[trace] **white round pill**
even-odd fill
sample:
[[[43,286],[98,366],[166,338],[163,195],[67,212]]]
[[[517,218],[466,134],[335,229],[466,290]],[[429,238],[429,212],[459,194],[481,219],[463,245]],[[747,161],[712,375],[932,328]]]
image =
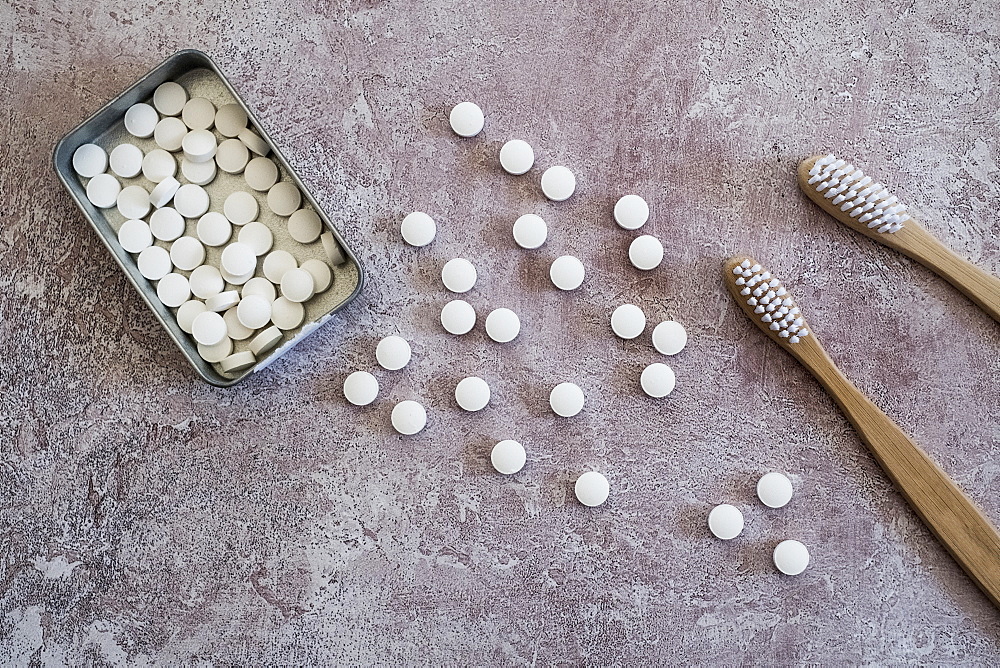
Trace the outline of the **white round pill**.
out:
[[[492,449],[490,458],[493,466],[498,472],[507,475],[511,475],[521,471],[526,461],[526,454],[524,448],[519,442],[512,440],[504,440],[497,443]]]
[[[230,337],[226,336],[217,343],[213,345],[208,345],[198,344],[197,349],[201,357],[206,361],[210,363],[218,363],[230,355],[233,349],[233,342]]]
[[[271,211],[280,216],[289,216],[299,209],[302,200],[301,193],[297,186],[293,183],[286,181],[274,184],[267,192],[267,204]]]
[[[116,205],[118,196],[121,191],[121,185],[115,176],[105,173],[96,175],[92,178],[87,185],[86,192],[88,198],[93,205],[99,208],[110,208]]]
[[[88,143],[82,145],[75,150],[72,159],[72,163],[74,170],[80,176],[86,178],[92,178],[105,172],[108,166],[108,155],[103,149],[95,144]]]
[[[214,162],[212,161],[217,151],[217,146],[215,134],[209,130],[202,129],[188,131],[182,141],[181,149],[182,148],[185,160],[196,163]]]
[[[129,143],[123,143],[115,147],[111,152],[109,159],[109,164],[112,171],[121,178],[131,178],[136,176],[141,172],[144,155],[141,149],[134,145]]]
[[[808,550],[804,544],[796,540],[784,540],[777,545],[774,549],[773,558],[776,568],[784,574],[792,576],[801,574],[808,566],[810,559]]]
[[[208,212],[201,217],[197,225],[197,233],[198,237],[205,245],[213,247],[220,246],[228,242],[231,236],[232,226],[228,219],[222,214],[218,212]]]
[[[661,398],[671,393],[675,386],[675,375],[672,369],[667,365],[660,363],[653,363],[646,367],[641,374],[640,384],[644,392],[649,396],[655,398]]]
[[[265,296],[257,295],[251,295],[247,296],[243,296],[237,307],[237,316],[240,322],[249,329],[259,329],[264,327],[271,321],[271,311],[272,301]]]
[[[401,226],[401,233],[405,242],[412,246],[421,247],[430,243],[434,238],[436,234],[436,225],[434,220],[430,216],[425,213],[417,211],[409,214],[403,219]]]
[[[207,212],[210,204],[210,198],[206,190],[199,185],[191,184],[185,184],[180,187],[174,196],[174,207],[180,214],[186,218],[198,218]]]
[[[575,176],[572,171],[563,166],[555,166],[547,169],[543,174],[541,178],[541,187],[544,194],[547,198],[553,201],[563,201],[567,199],[574,193],[576,186],[576,181]]]
[[[771,508],[780,508],[786,505],[791,499],[793,492],[793,488],[789,479],[781,473],[775,472],[769,472],[760,478],[756,488],[758,496],[762,503]]]
[[[417,433],[425,427],[427,419],[425,408],[420,403],[410,400],[399,402],[393,409],[391,415],[391,423],[398,433],[405,435],[412,435]]]
[[[455,399],[459,406],[465,410],[471,412],[479,411],[489,403],[491,392],[489,387],[484,379],[477,377],[467,377],[458,383],[455,390]]]
[[[205,248],[199,240],[193,237],[187,236],[182,236],[172,243],[170,250],[170,255],[173,265],[179,269],[186,271],[190,271],[203,264],[206,256]]]
[[[150,280],[159,280],[172,271],[172,264],[167,250],[158,246],[150,246],[139,253],[137,260],[137,266],[141,274],[146,278]]]
[[[454,132],[463,137],[472,137],[476,135],[483,129],[485,120],[483,112],[479,106],[471,102],[462,102],[455,106],[452,110],[449,118],[450,124]]]
[[[162,179],[153,189],[149,194],[149,200],[152,205],[158,209],[166,206],[175,195],[181,186],[180,182],[172,176],[167,176]]]
[[[254,329],[248,327],[239,320],[238,313],[239,305],[229,307],[224,313],[223,318],[226,323],[227,327],[228,336],[236,341],[243,341],[254,335]]]
[[[181,113],[188,98],[186,90],[179,84],[175,82],[169,81],[162,84],[155,89],[153,96],[153,103],[157,111],[166,116],[176,116]]]
[[[259,135],[249,128],[243,128],[237,135],[238,139],[252,152],[260,156],[266,156],[270,151],[270,147],[266,141]]]
[[[317,259],[311,259],[306,261],[301,265],[301,269],[305,270],[312,276],[314,283],[314,289],[317,294],[325,291],[331,286],[333,279],[332,271],[329,265],[324,261]]]
[[[242,351],[230,355],[221,361],[220,365],[224,373],[236,373],[250,368],[256,364],[256,359],[252,352],[248,351]]]
[[[187,101],[184,105],[181,112],[181,118],[186,125],[192,130],[202,130],[206,131],[214,125],[216,113],[216,109],[212,102],[203,97],[194,97]]]
[[[258,257],[268,252],[271,248],[273,244],[273,235],[270,229],[262,223],[258,222],[250,222],[241,228],[238,237],[239,242],[244,243],[251,247]]]
[[[144,103],[138,103],[131,106],[126,112],[124,118],[124,124],[127,131],[134,136],[138,138],[147,138],[153,135],[155,127],[159,120],[159,115],[153,107]]]
[[[315,285],[311,274],[307,271],[301,268],[293,268],[283,273],[280,283],[281,294],[291,301],[300,303],[305,302],[312,298],[315,294]]]
[[[346,263],[347,259],[341,249],[339,244],[334,237],[332,231],[326,231],[321,234],[320,238],[323,249],[330,261],[335,267]]]
[[[246,114],[242,107],[238,104],[228,104],[220,107],[216,113],[214,122],[215,128],[224,136],[230,138],[235,138],[247,125],[248,119]]]
[[[513,236],[517,244],[524,249],[535,249],[543,245],[547,238],[547,226],[545,222],[541,217],[534,214],[526,214],[519,217],[515,222],[513,226]]]
[[[227,337],[227,326],[221,314],[210,310],[206,311],[196,316],[192,323],[192,335],[198,343],[207,346],[215,345]]]
[[[744,519],[740,510],[734,506],[727,504],[721,504],[712,509],[708,517],[708,525],[711,532],[719,539],[728,540],[735,538],[741,533],[744,527]]]
[[[556,258],[552,263],[550,269],[550,278],[552,282],[557,288],[567,291],[574,290],[580,287],[585,277],[585,270],[581,261],[574,256],[566,255]]]
[[[291,301],[283,296],[272,302],[272,315],[271,320],[274,325],[282,330],[291,330],[300,326],[304,319],[304,306],[300,303]]]
[[[388,370],[397,370],[406,366],[409,362],[411,358],[411,348],[408,342],[401,337],[394,335],[382,338],[377,345],[376,350],[376,358],[380,366]]]
[[[221,292],[225,287],[225,282],[219,270],[215,267],[211,265],[201,265],[193,270],[189,278],[192,293],[203,300]]]
[[[235,290],[227,290],[211,296],[205,300],[206,307],[208,311],[219,312],[223,312],[235,306],[239,303],[240,299],[239,293]]]
[[[160,120],[155,127],[153,136],[154,140],[159,147],[169,152],[173,152],[181,149],[183,140],[189,130],[179,118],[169,116]]]
[[[193,322],[196,317],[207,310],[203,302],[195,299],[191,299],[181,304],[176,313],[176,317],[179,327],[186,333],[191,334]]]
[[[675,321],[665,321],[658,324],[654,329],[652,335],[652,342],[657,351],[665,355],[673,355],[678,353],[686,346],[687,340],[687,334],[685,328],[679,323]]]
[[[163,304],[169,307],[178,307],[189,299],[191,295],[189,285],[188,279],[180,273],[168,273],[157,283],[157,296]]]
[[[175,159],[171,154],[164,150],[159,148],[155,148],[147,153],[143,158],[141,169],[144,176],[153,183],[159,183],[169,177],[174,177],[177,169],[177,164]]]
[[[217,167],[215,161],[211,160],[199,163],[185,158],[181,162],[181,172],[185,179],[192,183],[200,186],[204,186],[210,183],[215,179],[217,172]]]
[[[235,225],[241,226],[253,221],[257,218],[259,211],[259,206],[255,197],[251,194],[245,191],[236,191],[229,195],[226,199],[223,206],[223,211],[226,217]]]
[[[602,505],[607,499],[609,495],[609,483],[606,477],[600,473],[595,471],[589,471],[580,476],[577,480],[575,486],[575,493],[580,503],[589,507],[594,507]]]
[[[248,245],[237,241],[229,244],[222,252],[221,257],[221,268],[235,276],[242,276],[250,272],[254,271],[256,267],[257,257],[252,248]]]
[[[243,172],[249,160],[249,152],[246,146],[238,139],[227,139],[220,143],[217,148],[215,159],[219,169],[230,174],[238,174]]]
[[[280,284],[285,273],[289,270],[297,268],[298,264],[295,258],[289,252],[279,249],[268,254],[263,261],[263,273],[266,278],[276,285]]]
[[[513,175],[520,175],[525,173],[530,170],[534,163],[534,153],[532,147],[526,142],[522,140],[510,140],[504,144],[501,149],[499,159],[504,170]]]
[[[268,190],[276,184],[279,175],[277,166],[271,159],[263,157],[256,157],[249,161],[244,170],[244,177],[248,186],[257,191],[263,192]]]
[[[629,258],[633,266],[641,270],[651,270],[656,268],[662,261],[664,252],[662,244],[656,237],[649,235],[643,235],[633,240],[629,248]]]
[[[449,291],[457,293],[465,293],[473,288],[478,278],[476,268],[469,260],[462,258],[454,258],[446,263],[442,269],[441,276],[443,284]]]
[[[265,329],[250,341],[249,347],[255,356],[259,357],[276,346],[284,336],[278,327],[273,326]]]
[[[632,230],[639,229],[647,222],[649,215],[649,209],[648,205],[644,199],[637,195],[626,195],[618,200],[614,208],[614,217],[619,226],[625,229]]]
[[[275,286],[270,281],[263,277],[256,277],[248,280],[242,288],[241,294],[244,299],[252,295],[257,295],[266,298],[269,302],[273,302],[277,297]]]
[[[344,381],[343,390],[345,398],[352,404],[358,406],[365,406],[371,404],[377,397],[379,390],[379,385],[375,376],[368,372],[362,371],[356,371],[349,375]]]
[[[150,229],[153,235],[158,239],[165,241],[174,241],[183,235],[185,231],[186,225],[182,216],[173,208],[165,206],[154,211],[150,217],[149,222]]]
[[[318,239],[322,231],[322,221],[316,212],[310,209],[299,209],[290,216],[287,223],[287,228],[290,235],[295,241],[304,244],[312,243]]]
[[[126,220],[118,230],[118,240],[123,249],[131,253],[138,253],[152,245],[153,241],[153,237],[148,225],[143,220]]]
[[[150,200],[150,194],[144,187],[137,185],[133,185],[123,188],[119,193],[116,202],[119,213],[127,219],[140,219],[147,215],[151,207]]]
[[[585,400],[583,390],[577,385],[570,382],[563,382],[554,387],[551,391],[549,398],[550,406],[555,413],[562,417],[572,417],[578,414],[582,410]]]
[[[639,336],[645,328],[646,320],[644,313],[638,306],[631,304],[623,304],[615,309],[611,317],[611,326],[615,334],[623,339],[633,339]]]
[[[500,308],[492,311],[486,318],[485,327],[489,337],[498,343],[506,343],[511,341],[518,336],[521,325],[520,321],[516,313],[509,309],[505,308]]]
[[[443,307],[440,318],[442,325],[447,332],[456,335],[463,335],[471,331],[475,324],[476,320],[476,314],[474,308],[467,302],[463,300],[452,300]]]

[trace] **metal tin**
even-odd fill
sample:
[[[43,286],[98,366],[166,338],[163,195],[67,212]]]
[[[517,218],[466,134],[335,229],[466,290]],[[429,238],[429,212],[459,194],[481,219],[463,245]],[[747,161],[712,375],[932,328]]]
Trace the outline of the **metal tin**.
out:
[[[365,280],[364,270],[353,251],[346,245],[339,232],[266,132],[262,125],[211,58],[200,50],[186,49],[173,54],[67,134],[57,144],[52,155],[55,171],[93,228],[133,285],[202,379],[216,386],[231,386],[265,367],[290,349],[355,298],[363,288]],[[229,377],[202,359],[193,340],[181,330],[171,310],[159,301],[154,285],[140,274],[132,256],[119,245],[116,233],[101,210],[92,205],[86,195],[86,189],[72,167],[72,154],[80,145],[94,141],[122,122],[125,112],[134,104],[148,100],[159,85],[198,69],[205,69],[215,74],[246,113],[250,122],[272,149],[272,158],[302,192],[304,202],[308,202],[320,217],[325,227],[333,234],[348,262],[356,272],[356,285],[349,295],[324,313],[304,324],[296,336],[260,360],[254,367]]]

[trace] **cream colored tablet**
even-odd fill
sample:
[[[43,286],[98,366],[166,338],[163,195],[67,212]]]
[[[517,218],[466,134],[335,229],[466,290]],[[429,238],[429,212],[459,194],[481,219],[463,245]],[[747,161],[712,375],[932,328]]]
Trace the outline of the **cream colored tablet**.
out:
[[[112,171],[121,178],[132,178],[136,176],[141,172],[144,155],[141,149],[134,145],[129,143],[123,143],[115,147],[111,152],[109,159],[109,164]]]
[[[653,363],[646,367],[643,371],[640,378],[640,383],[643,390],[648,396],[655,398],[661,398],[668,395],[673,391],[676,382],[673,370],[667,365],[660,363]]]
[[[304,319],[304,308],[302,304],[297,302],[293,302],[282,296],[275,300],[272,304],[272,315],[271,319],[273,324],[280,329],[285,330],[295,329],[301,325]]]
[[[249,245],[241,243],[237,241],[226,246],[222,252],[221,259],[221,268],[230,274],[235,277],[239,277],[255,270],[257,262],[257,257],[253,250]]]
[[[159,147],[170,152],[174,152],[181,149],[183,140],[189,130],[179,118],[169,116],[162,119],[157,123],[153,136],[154,140]]]
[[[221,246],[230,240],[232,231],[232,226],[228,219],[222,214],[218,212],[208,212],[201,217],[197,225],[197,233],[198,237],[205,245],[213,247]]]
[[[219,312],[223,312],[235,306],[239,303],[240,299],[239,293],[235,290],[228,290],[209,297],[205,301],[206,307],[208,311]]]
[[[162,207],[153,212],[149,220],[150,229],[154,237],[163,241],[173,241],[184,235],[186,225],[183,217],[174,209],[170,207]]]
[[[209,130],[191,130],[184,136],[181,146],[185,160],[196,163],[203,163],[212,161],[217,152],[217,144],[215,134]]]
[[[530,170],[534,163],[534,153],[532,147],[526,142],[522,140],[510,140],[504,144],[501,149],[499,159],[504,170],[513,175],[520,175],[525,173]]]
[[[615,309],[611,317],[611,327],[615,334],[621,338],[626,340],[633,339],[639,336],[645,328],[646,320],[644,313],[639,307],[632,304],[623,304]]]
[[[805,545],[798,541],[794,540],[784,540],[775,547],[773,554],[773,558],[776,568],[784,574],[792,576],[801,574],[808,566],[810,559],[809,552]]]
[[[371,404],[377,397],[379,390],[379,385],[375,376],[368,372],[362,371],[356,371],[351,374],[345,379],[343,389],[345,398],[352,404],[358,406],[365,406]]]
[[[647,222],[649,215],[649,208],[644,199],[637,195],[626,195],[618,200],[614,208],[614,217],[619,226],[624,229],[633,230],[639,229]]]
[[[301,193],[295,184],[287,181],[276,184],[269,189],[267,195],[267,203],[269,208],[276,214],[280,216],[289,216],[299,209],[302,200]]]
[[[215,179],[217,172],[217,166],[215,160],[209,160],[205,162],[197,163],[184,158],[181,162],[181,172],[184,178],[191,183],[202,186],[208,185]]]
[[[320,238],[324,251],[334,266],[339,266],[346,263],[347,259],[332,232],[328,231],[321,234]]]
[[[425,246],[433,240],[436,234],[436,225],[434,220],[430,216],[425,213],[417,211],[409,214],[403,219],[401,226],[401,233],[404,240],[407,244],[416,247],[420,247]]]
[[[276,250],[271,252],[264,258],[263,265],[263,272],[265,277],[273,283],[277,285],[281,283],[282,278],[288,270],[297,268],[298,264],[295,258],[289,252],[282,250]]]
[[[200,97],[194,97],[187,101],[182,109],[181,118],[190,130],[208,130],[213,127],[215,122],[216,110],[214,104],[206,98]]]
[[[388,370],[397,370],[401,369],[407,365],[411,358],[411,348],[408,342],[401,337],[395,335],[382,338],[377,345],[376,350],[376,358],[380,366]]]
[[[744,520],[742,512],[737,508],[729,504],[721,504],[712,509],[708,518],[708,523],[710,531],[718,538],[724,540],[730,540],[738,536],[742,531],[744,527]]]
[[[563,382],[554,387],[551,391],[549,398],[550,406],[555,413],[562,417],[572,417],[578,414],[583,408],[585,401],[583,390],[578,385],[568,382]]]
[[[450,125],[455,133],[463,137],[472,137],[480,133],[484,127],[485,119],[482,109],[474,103],[470,102],[461,102],[454,107],[451,112],[449,118]]]
[[[273,348],[282,340],[283,334],[279,328],[272,326],[265,329],[250,341],[249,347],[255,356],[259,357]]]
[[[212,346],[200,344],[197,347],[199,354],[204,360],[210,363],[219,363],[233,352],[233,340],[227,336]]]
[[[473,329],[476,321],[476,314],[474,308],[467,302],[463,300],[452,300],[445,305],[441,312],[440,318],[442,325],[447,332],[456,335],[464,335]]]
[[[757,494],[762,503],[771,508],[780,508],[786,505],[790,500],[793,494],[793,488],[789,479],[781,473],[775,472],[769,472],[760,478],[756,488]]]
[[[192,299],[181,304],[176,313],[176,317],[179,327],[186,333],[191,334],[194,318],[207,310],[203,302],[196,299]]]
[[[601,506],[608,498],[610,489],[608,479],[602,474],[595,471],[589,471],[580,476],[575,483],[575,494],[581,504],[591,507]]]
[[[405,435],[412,435],[421,431],[426,425],[427,418],[426,411],[422,405],[416,401],[409,400],[398,403],[393,409],[391,415],[391,421],[394,428],[398,433]]]
[[[280,288],[282,295],[291,301],[302,303],[307,301],[315,295],[315,285],[311,274],[307,271],[301,268],[294,268],[286,271],[282,276],[280,283]]]
[[[176,194],[181,186],[180,182],[172,176],[165,176],[153,189],[149,195],[149,200],[152,205],[158,209],[167,205]]]
[[[484,408],[489,402],[491,394],[490,389],[486,381],[481,378],[472,376],[465,378],[457,384],[455,391],[455,399],[459,406],[465,410],[471,412],[475,412]]]
[[[143,220],[128,220],[118,229],[118,240],[123,249],[131,253],[138,253],[152,245],[153,241],[153,237],[148,225]]]
[[[152,136],[156,125],[160,120],[159,115],[153,107],[144,103],[138,103],[131,106],[126,112],[124,118],[124,125],[129,133],[138,138],[147,138]]]
[[[249,295],[242,298],[237,307],[237,316],[240,322],[246,327],[252,329],[259,329],[269,325],[271,318],[271,313],[272,301],[268,300],[266,296],[256,295]]]
[[[259,156],[266,156],[270,151],[270,147],[265,140],[252,130],[248,128],[245,128],[237,134],[238,139],[252,152]]]
[[[575,192],[576,184],[575,176],[572,171],[563,166],[554,166],[546,170],[541,177],[541,187],[544,195],[549,199],[553,201],[562,201],[567,199]]]
[[[140,219],[146,216],[151,208],[149,192],[141,186],[137,185],[133,185],[123,188],[119,193],[116,200],[118,212],[127,219]]]
[[[561,290],[569,291],[579,288],[585,277],[585,270],[583,264],[578,258],[568,255],[564,255],[554,260],[550,268],[550,278],[553,284]]]
[[[249,160],[249,152],[245,145],[237,139],[227,139],[220,143],[217,148],[215,159],[219,168],[225,172],[231,174],[239,174],[243,172]]]
[[[476,268],[471,262],[463,258],[454,258],[446,263],[442,269],[441,276],[443,284],[449,291],[457,293],[466,293],[474,287],[478,277]]]
[[[181,113],[188,99],[187,91],[181,85],[175,82],[169,81],[162,84],[155,89],[153,96],[153,104],[158,112],[166,116],[177,116]]]
[[[650,235],[644,235],[634,239],[629,248],[629,257],[632,264],[637,268],[641,270],[651,270],[656,268],[662,261],[664,252],[663,247],[658,239]]]
[[[303,244],[312,243],[318,239],[322,231],[323,226],[320,218],[316,212],[310,209],[300,209],[291,214],[288,220],[287,227],[290,236],[296,241]]]
[[[255,197],[251,194],[245,191],[237,191],[230,194],[226,199],[223,206],[223,211],[225,215],[233,224],[241,226],[253,221],[257,218],[259,211],[259,206]]]
[[[264,277],[256,277],[250,279],[243,285],[241,294],[244,299],[252,295],[258,295],[266,298],[269,302],[273,302],[277,297],[275,285]]]
[[[244,171],[244,177],[248,186],[257,191],[267,191],[276,184],[279,176],[278,169],[274,162],[268,158],[262,157],[256,157],[249,161]]]
[[[236,373],[250,368],[256,364],[256,360],[252,352],[248,351],[242,351],[230,355],[220,362],[220,367],[224,373]]]
[[[319,294],[329,289],[333,281],[333,275],[330,267],[327,263],[317,259],[311,259],[306,261],[301,265],[301,269],[307,271],[313,277],[315,293]]]
[[[107,173],[103,173],[95,176],[87,183],[86,193],[89,200],[94,206],[106,209],[116,206],[118,196],[121,191],[121,187],[120,183],[115,176]]]
[[[143,158],[141,169],[144,176],[153,183],[159,183],[169,177],[174,177],[177,169],[177,164],[175,158],[168,152],[160,148],[155,148],[147,153]]]
[[[226,323],[229,337],[236,341],[242,341],[254,336],[255,329],[247,327],[239,320],[238,313],[238,305],[231,307],[225,311],[223,318]]]
[[[82,145],[75,150],[72,159],[72,163],[74,170],[80,176],[86,178],[92,178],[107,171],[109,159],[107,153],[100,147],[95,144],[89,143]]]
[[[234,138],[238,136],[239,132],[247,127],[248,118],[242,107],[238,104],[228,104],[220,107],[216,113],[215,120],[215,129],[224,136],[230,138]]]
[[[141,274],[149,280],[159,280],[172,271],[172,264],[167,250],[158,246],[150,246],[139,253],[137,260],[137,266]]]
[[[547,238],[547,226],[545,222],[541,217],[534,214],[526,214],[519,217],[515,222],[513,228],[513,236],[517,244],[524,249],[535,249],[543,245]]]
[[[191,289],[193,294],[201,299],[206,299],[221,292],[225,287],[225,282],[219,270],[215,267],[211,265],[201,265],[193,270],[189,278]]]
[[[228,338],[227,333],[227,326],[221,314],[208,310],[196,316],[192,323],[192,335],[199,344],[207,346],[212,346]]]
[[[519,442],[512,440],[504,440],[496,444],[491,451],[491,462],[494,468],[499,472],[506,475],[513,475],[520,471],[523,467],[526,461],[526,454],[524,448]]]
[[[157,283],[157,296],[163,304],[169,307],[178,307],[189,299],[191,295],[188,280],[186,277],[178,273],[168,273]]]
[[[273,244],[273,235],[267,226],[259,222],[251,222],[241,227],[238,236],[238,240],[250,246],[258,257],[270,251]]]
[[[652,342],[657,351],[665,355],[673,355],[679,353],[686,345],[688,337],[685,328],[680,323],[673,321],[665,321],[658,324],[654,329],[652,335]]]
[[[505,308],[500,308],[492,311],[486,318],[485,326],[488,336],[496,342],[501,343],[506,343],[511,341],[518,336],[521,324],[519,318],[512,310]]]
[[[206,255],[205,249],[202,243],[196,238],[189,236],[182,236],[172,243],[170,250],[170,256],[174,266],[184,271],[189,271],[193,270],[204,263]]]

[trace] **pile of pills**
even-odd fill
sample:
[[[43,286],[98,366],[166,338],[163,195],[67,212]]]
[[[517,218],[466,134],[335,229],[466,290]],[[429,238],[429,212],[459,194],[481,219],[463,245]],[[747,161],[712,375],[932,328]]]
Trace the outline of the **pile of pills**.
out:
[[[738,508],[730,504],[720,504],[712,509],[708,517],[708,526],[712,534],[722,540],[732,540],[741,534],[745,526],[743,514]],[[801,574],[809,564],[809,552],[805,545],[799,541],[790,539],[779,542],[773,550],[773,559],[775,566],[781,573],[792,576]],[[793,494],[793,488],[790,480],[783,474],[776,472],[769,472],[759,479],[756,489],[759,500],[766,506],[773,509],[781,508],[788,504]]]
[[[117,232],[119,245],[134,257],[139,273],[153,284],[159,301],[174,311],[179,327],[195,341],[200,356],[227,375],[250,369],[289,334],[304,324],[306,303],[332,286],[335,277],[331,267],[347,261],[337,242],[313,209],[303,207],[303,196],[293,181],[283,180],[268,143],[250,125],[244,109],[236,103],[217,106],[205,97],[190,97],[183,85],[170,81],[157,87],[150,101],[132,105],[124,115],[125,130],[135,139],[117,145],[108,153],[96,144],[83,144],[73,153],[73,169],[85,182],[87,198],[95,207],[106,210],[110,222],[115,210],[124,219]],[[258,220],[262,205],[286,222],[288,235],[301,246],[323,240],[324,258],[301,261],[287,249],[274,249],[275,236],[271,228]],[[207,188],[220,172],[242,176],[243,187],[214,199]],[[132,141],[151,139],[154,146],[145,151]],[[211,250],[218,261],[207,262]],[[235,352],[236,342],[247,342]]]

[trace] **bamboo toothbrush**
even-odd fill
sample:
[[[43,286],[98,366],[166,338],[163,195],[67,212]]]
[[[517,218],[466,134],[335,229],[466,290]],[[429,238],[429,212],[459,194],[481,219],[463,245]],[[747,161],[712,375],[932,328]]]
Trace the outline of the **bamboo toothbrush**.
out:
[[[882,184],[865,175],[863,171],[832,155],[813,156],[802,161],[798,169],[798,181],[801,189],[822,209],[847,226],[907,255],[941,276],[983,309],[994,319],[1000,322],[1000,279],[986,272],[952,252],[907,213],[907,207]]]
[[[753,259],[741,256],[728,259],[723,265],[724,283],[747,315],[765,334],[794,357],[810,371],[842,410],[874,457],[911,506],[965,571],[996,606],[1000,608],[1000,533],[942,470],[894,423],[840,372],[813,334],[799,308],[780,281]]]

